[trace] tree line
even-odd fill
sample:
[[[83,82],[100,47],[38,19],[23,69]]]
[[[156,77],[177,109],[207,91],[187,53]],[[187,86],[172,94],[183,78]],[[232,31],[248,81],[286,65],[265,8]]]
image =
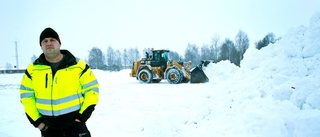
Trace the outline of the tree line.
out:
[[[244,31],[240,30],[235,37],[234,41],[228,38],[221,40],[219,35],[214,35],[211,40],[211,44],[205,44],[200,47],[195,44],[188,43],[188,44],[183,55],[180,55],[178,52],[170,50],[170,54],[171,60],[186,62],[191,61],[193,66],[193,67],[199,64],[204,60],[209,60],[210,62],[217,63],[221,61],[228,60],[235,65],[239,67],[241,66],[241,60],[243,60],[244,54],[249,47],[249,37]],[[88,59],[87,57],[86,61],[91,68],[104,70],[117,71],[124,69],[131,68],[135,60],[141,59],[140,51],[136,48],[126,48],[121,51],[110,46],[109,46],[105,54],[99,47],[93,47],[89,52]],[[269,33],[261,40],[255,42],[255,48],[260,49],[269,45],[270,43],[273,44],[280,39],[275,37],[274,33]],[[151,47],[145,47],[142,52],[143,54],[147,52],[151,55]],[[33,62],[38,56],[33,55],[31,59]],[[11,65],[7,63],[7,67]]]
[[[209,60],[212,62],[217,63],[221,61],[228,60],[235,65],[240,67],[243,56],[246,51],[249,47],[249,37],[244,31],[240,30],[235,37],[235,39],[233,42],[231,39],[227,38],[222,41],[218,35],[216,35],[212,38],[212,42],[209,44],[205,44],[200,47],[195,44],[188,43],[183,56],[178,53],[179,52],[173,51],[170,52],[171,60],[187,62],[191,60],[193,67],[199,64],[204,60]],[[133,48],[125,49],[121,51],[117,49],[115,50],[110,45],[107,49],[105,56],[100,48],[94,47],[90,50],[87,62],[92,68],[105,70],[118,71],[124,68],[129,68],[133,66],[133,62],[141,58],[141,54],[137,48]],[[261,48],[265,47],[271,43],[275,43],[277,39],[273,33],[268,33],[263,39],[255,43],[255,47],[260,50]],[[144,48],[142,53],[147,53],[151,54],[151,48],[147,47],[149,48]]]

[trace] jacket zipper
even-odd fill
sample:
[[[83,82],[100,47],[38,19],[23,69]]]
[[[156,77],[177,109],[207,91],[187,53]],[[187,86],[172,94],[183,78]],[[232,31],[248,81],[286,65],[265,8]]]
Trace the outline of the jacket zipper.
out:
[[[52,77],[51,88],[51,104],[52,116],[54,116],[54,112],[53,103],[53,89],[54,81],[54,77]]]
[[[48,82],[48,73],[46,73],[45,82],[45,88],[47,88]]]

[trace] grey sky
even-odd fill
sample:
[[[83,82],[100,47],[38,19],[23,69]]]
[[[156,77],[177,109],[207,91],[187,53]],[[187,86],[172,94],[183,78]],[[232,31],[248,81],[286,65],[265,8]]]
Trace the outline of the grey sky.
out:
[[[0,15],[1,19],[0,26],[0,68],[5,67],[6,63],[16,65],[15,54],[15,48],[14,41],[18,41],[19,53],[19,64],[20,68],[26,68],[30,62],[33,54],[37,56],[42,53],[39,43],[39,36],[42,30],[47,27],[51,27],[59,33],[63,49],[67,49],[77,56],[83,59],[87,58],[89,50],[93,47],[98,47],[105,53],[108,46],[121,50],[125,48],[137,47],[141,50],[150,47],[174,50],[183,55],[188,43],[196,44],[198,46],[205,44],[210,44],[212,38],[215,34],[219,35],[222,41],[226,38],[233,40],[240,29],[247,33],[249,37],[252,47],[254,42],[263,38],[267,33],[272,32],[277,36],[285,34],[290,28],[297,27],[301,25],[308,26],[309,20],[311,16],[320,10],[320,0],[242,0],[89,0],[58,0],[54,1],[44,0],[2,0],[0,3]]]

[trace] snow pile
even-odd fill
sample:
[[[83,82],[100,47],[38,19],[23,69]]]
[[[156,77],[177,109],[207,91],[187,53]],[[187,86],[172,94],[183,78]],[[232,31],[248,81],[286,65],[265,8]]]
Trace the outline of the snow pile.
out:
[[[216,65],[212,65],[212,63],[207,66],[208,67],[203,67],[203,71],[204,70],[206,74],[209,79],[210,83],[214,84],[215,83],[227,80],[228,79],[229,79],[235,75],[239,69],[238,67],[228,61],[221,61]]]
[[[248,136],[251,132],[259,136],[307,136],[309,137],[320,136],[320,83],[320,18],[320,11],[310,19],[310,26],[306,27],[302,26],[289,30],[287,34],[278,42],[258,50],[251,46],[244,55],[244,59],[241,63],[241,68],[236,68],[226,62],[211,65],[204,71],[210,75],[210,82],[213,84],[226,85],[222,89],[227,89],[230,100],[224,101],[219,100],[215,103],[222,103],[222,106],[229,105],[231,100],[230,108],[239,110],[227,110],[241,116],[244,123],[249,123],[246,125],[242,125],[246,131],[239,131],[241,135]],[[214,90],[216,96],[220,96],[221,92]],[[240,122],[236,119],[229,122]],[[231,134],[231,136],[236,136],[236,134]]]

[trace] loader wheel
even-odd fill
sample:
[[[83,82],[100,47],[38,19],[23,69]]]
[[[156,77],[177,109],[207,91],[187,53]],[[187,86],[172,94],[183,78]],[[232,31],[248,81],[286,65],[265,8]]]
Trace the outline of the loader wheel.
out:
[[[175,69],[170,69],[169,71],[168,69],[167,76],[167,81],[171,84],[177,84],[181,82],[182,78],[182,76],[179,70]]]
[[[151,83],[153,78],[153,77],[152,73],[148,70],[146,69],[141,70],[138,74],[138,80],[144,83]]]

